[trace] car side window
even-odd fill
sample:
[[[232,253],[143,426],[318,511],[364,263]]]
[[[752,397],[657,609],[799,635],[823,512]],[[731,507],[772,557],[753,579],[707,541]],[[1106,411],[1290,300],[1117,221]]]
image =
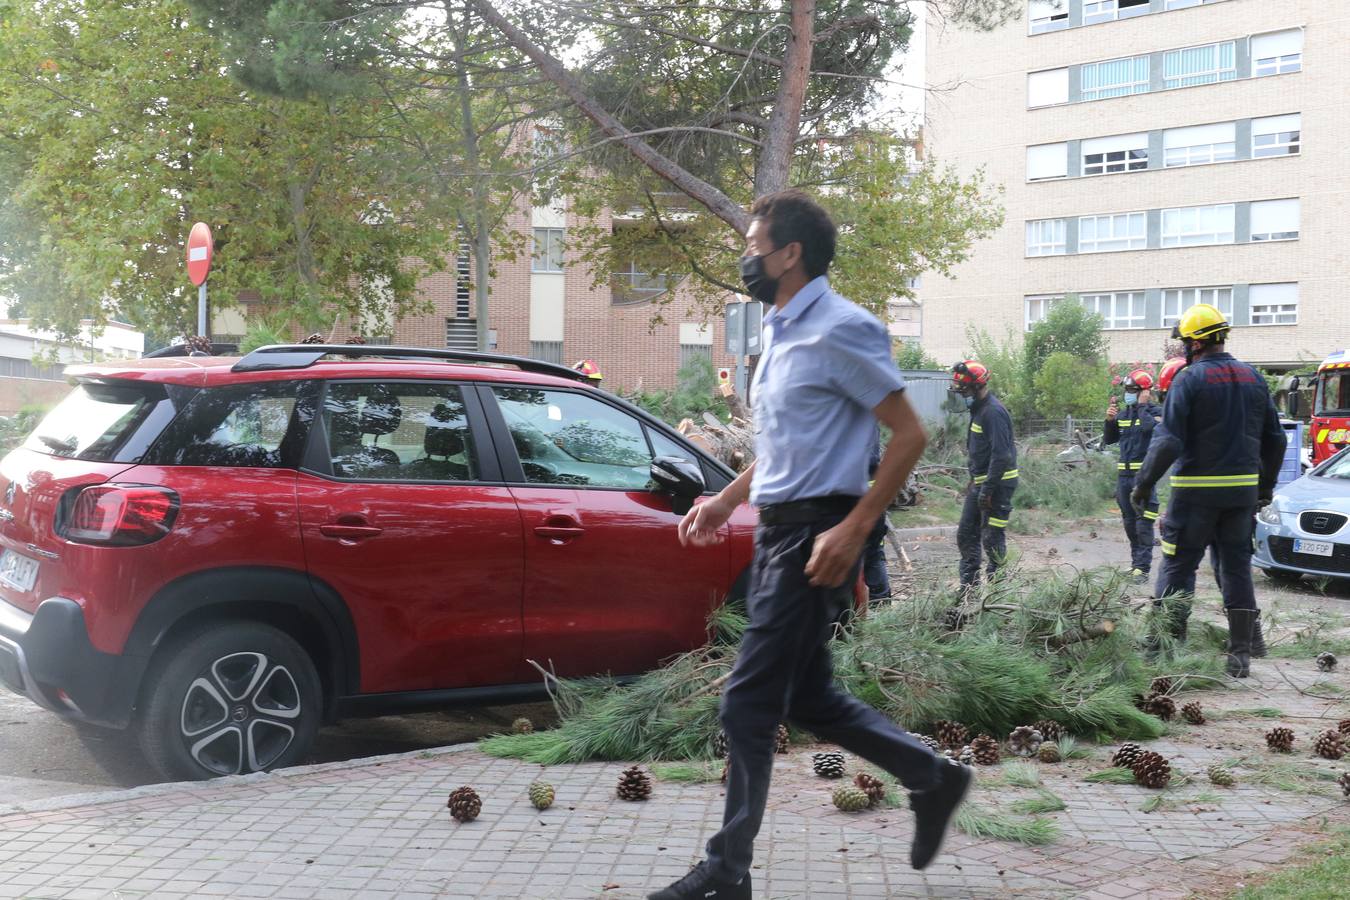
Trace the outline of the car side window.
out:
[[[640,421],[607,404],[583,394],[566,391],[512,387],[493,388],[529,483],[647,490],[652,456]]]
[[[146,463],[158,465],[214,466],[276,468],[283,467],[283,443],[294,425],[299,382],[265,382],[202,390],[193,398],[146,455]]]
[[[327,436],[333,474],[338,477],[370,481],[471,482],[479,479],[479,467],[460,386],[428,383],[330,383],[323,406],[323,426]]]

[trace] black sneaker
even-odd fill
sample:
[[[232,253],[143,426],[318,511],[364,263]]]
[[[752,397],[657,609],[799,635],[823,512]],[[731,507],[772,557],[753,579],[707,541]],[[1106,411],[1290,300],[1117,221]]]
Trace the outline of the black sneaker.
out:
[[[722,880],[714,875],[705,861],[698,864],[685,876],[665,889],[648,895],[648,900],[751,900],[751,877],[748,872],[737,884]]]
[[[917,871],[927,867],[940,851],[952,816],[963,801],[973,781],[973,770],[968,766],[952,762],[941,767],[941,780],[936,786],[923,791],[910,792],[910,805],[915,814],[915,832],[911,847],[911,865]]]

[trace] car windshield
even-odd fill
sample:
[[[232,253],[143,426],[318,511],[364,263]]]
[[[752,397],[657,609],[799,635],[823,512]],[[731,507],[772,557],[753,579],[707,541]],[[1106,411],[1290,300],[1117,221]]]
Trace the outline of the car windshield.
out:
[[[1321,375],[1315,395],[1315,414],[1320,416],[1342,414],[1350,411],[1350,370]]]
[[[1324,470],[1317,473],[1319,477],[1343,479],[1350,479],[1350,452],[1342,452],[1332,459]]]

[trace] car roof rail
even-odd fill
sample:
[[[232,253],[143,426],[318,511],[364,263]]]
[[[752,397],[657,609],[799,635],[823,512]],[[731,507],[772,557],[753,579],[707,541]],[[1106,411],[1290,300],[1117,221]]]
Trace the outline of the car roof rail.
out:
[[[238,353],[238,345],[233,343],[212,343],[210,354],[195,351],[185,343],[167,346],[143,355],[143,359],[165,358],[191,356],[195,352],[202,356],[232,356]]]
[[[266,346],[253,350],[233,365],[232,372],[252,372],[308,368],[326,355],[340,355],[353,358],[376,357],[411,360],[438,360],[476,364],[512,366],[520,370],[586,382],[590,379],[584,374],[563,365],[511,355],[470,351],[382,345],[340,344],[285,344]]]

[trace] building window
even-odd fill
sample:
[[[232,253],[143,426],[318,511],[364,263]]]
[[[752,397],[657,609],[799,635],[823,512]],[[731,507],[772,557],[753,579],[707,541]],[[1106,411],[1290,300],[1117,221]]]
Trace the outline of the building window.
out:
[[[1178,167],[1235,160],[1235,123],[1229,122],[1165,130],[1163,137],[1165,167]]]
[[[1031,146],[1027,148],[1027,180],[1032,181],[1067,177],[1067,143],[1062,143]]]
[[[1063,255],[1066,251],[1066,219],[1051,219],[1026,222],[1026,253],[1027,257],[1038,256]]]
[[[1301,57],[1303,46],[1303,29],[1292,29],[1288,30],[1252,36],[1250,43],[1253,75],[1258,77],[1263,76],[1297,72],[1301,70]]]
[[[1299,238],[1300,202],[1299,198],[1253,202],[1251,206],[1251,242],[1263,241],[1292,240]]]
[[[631,262],[625,271],[613,273],[611,280],[612,302],[619,304],[638,303],[648,301],[668,290],[668,278],[664,275],[655,275],[641,270],[635,262]]]
[[[1174,10],[1201,5],[1208,3],[1220,2],[1220,0],[1165,0],[1165,10]]]
[[[530,341],[530,356],[537,360],[561,365],[563,361],[563,341]]]
[[[1254,284],[1250,286],[1249,300],[1250,304],[1250,321],[1252,325],[1296,325],[1298,320],[1299,285],[1295,283],[1278,283],[1276,284]]]
[[[1148,55],[1081,65],[1080,70],[1080,92],[1082,100],[1094,100],[1148,92],[1150,85],[1150,64]]]
[[[683,370],[691,363],[701,360],[707,360],[707,366],[711,366],[712,356],[712,346],[704,344],[689,344],[681,343],[679,369]]]
[[[1148,133],[1127,135],[1090,139],[1082,142],[1082,172],[1084,176],[1126,172],[1148,169]]]
[[[1164,87],[1177,88],[1232,80],[1236,79],[1236,53],[1235,42],[1220,43],[1171,51],[1164,54]]]
[[[1028,107],[1033,108],[1066,103],[1068,99],[1068,68],[1061,68],[1028,73]]]
[[[1161,244],[1164,247],[1228,244],[1234,241],[1235,208],[1233,204],[1165,209],[1162,212]]]
[[[1233,316],[1233,291],[1231,287],[1194,287],[1163,290],[1163,313],[1162,326],[1166,328],[1174,326],[1178,323],[1182,313],[1195,304],[1204,303],[1217,307],[1230,322]]]
[[[1147,248],[1147,215],[1143,212],[1130,213],[1080,217],[1078,252],[1082,253],[1122,251]]]
[[[1252,157],[1257,158],[1300,154],[1301,150],[1301,114],[1297,114],[1256,119],[1252,120]]]
[[[1146,324],[1146,312],[1145,293],[1140,291],[1094,294],[1085,294],[1080,297],[1083,306],[1090,312],[1101,316],[1104,321],[1104,328],[1117,330],[1130,329],[1143,329]]]
[[[1047,295],[1043,296],[1030,296],[1025,298],[1025,328],[1028,332],[1037,322],[1045,319],[1051,307],[1064,299],[1062,295]]]
[[[1035,34],[1064,29],[1068,27],[1068,19],[1067,0],[1029,0],[1029,34]]]
[[[564,228],[534,228],[532,242],[532,257],[531,272],[555,273],[563,271],[563,248]]]
[[[1086,25],[1126,18],[1149,13],[1149,0],[1085,0],[1083,7],[1083,24]]]

